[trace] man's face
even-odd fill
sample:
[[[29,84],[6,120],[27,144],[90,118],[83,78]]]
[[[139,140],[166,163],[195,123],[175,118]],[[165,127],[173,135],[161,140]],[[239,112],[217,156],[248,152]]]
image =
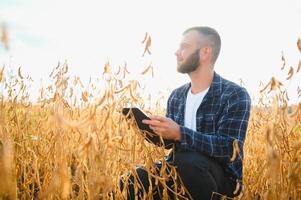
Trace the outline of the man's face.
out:
[[[183,36],[179,49],[175,52],[175,54],[177,58],[177,71],[181,73],[188,73],[192,72],[196,70],[200,64],[200,46],[199,42],[200,38],[199,34],[195,31],[190,31]]]

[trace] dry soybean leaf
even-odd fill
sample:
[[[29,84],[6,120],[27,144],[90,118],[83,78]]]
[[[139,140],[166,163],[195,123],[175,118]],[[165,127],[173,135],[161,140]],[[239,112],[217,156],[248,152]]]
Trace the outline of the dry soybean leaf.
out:
[[[234,190],[233,194],[236,195],[239,191],[240,187],[240,183],[237,181],[235,190]]]
[[[18,71],[18,75],[22,80],[23,78],[23,77],[21,73],[21,67],[19,67]]]
[[[130,95],[134,102],[138,102],[139,101],[138,97],[135,96],[133,92],[132,87],[130,87]]]
[[[66,62],[63,67],[63,74],[66,74],[68,71],[68,64]]]
[[[286,64],[286,61],[283,53],[282,51],[282,55],[281,59],[283,63],[281,70],[283,70]]]
[[[301,39],[299,38],[298,37],[297,46],[298,48],[301,53]]]
[[[290,100],[288,96],[288,92],[286,90],[285,92],[285,96],[287,101],[289,101]]]
[[[124,91],[130,87],[130,84],[128,84],[128,85],[118,90],[115,90],[114,93],[120,93]]]
[[[56,68],[54,69],[58,69],[60,66],[60,62],[58,62],[58,64]]]
[[[103,97],[99,99],[95,106],[96,106],[96,107],[101,105],[107,98],[107,91],[103,96]]]
[[[70,88],[70,93],[69,97],[70,99],[73,95],[73,88]]]
[[[88,98],[88,93],[86,91],[82,93],[82,98],[84,102],[87,102],[88,100],[87,96]]]
[[[136,91],[138,83],[137,85],[137,81],[135,81],[131,80],[130,82],[130,86],[132,90],[132,91]]]
[[[284,85],[279,81],[275,79],[277,78],[273,77],[272,76],[271,82],[270,80],[271,86],[270,91],[269,92],[273,90],[276,90],[278,88],[279,90],[280,86]]]
[[[230,160],[232,162],[236,159],[237,155],[241,154],[240,153],[239,144],[238,146],[238,142],[239,141],[235,140],[233,142],[233,154]]]
[[[287,80],[291,79],[294,73],[294,71],[293,67],[290,67],[290,69],[288,73],[288,77],[286,78]]]
[[[115,74],[115,75],[119,75],[119,74],[121,71],[121,67],[119,66],[118,70]]]
[[[148,39],[147,39],[144,51],[143,56],[144,56],[147,51],[149,55],[150,53],[151,55],[151,53],[149,49],[151,45],[151,38],[152,37],[148,36]]]
[[[4,65],[0,72],[0,82],[2,81],[4,74],[3,76],[4,72],[4,67],[5,69]]]
[[[2,31],[1,31],[2,33],[0,35],[0,41],[4,46],[7,51],[9,48],[9,42],[7,30],[5,25],[3,23],[2,27]]]
[[[142,72],[140,73],[143,75],[144,75],[149,71],[151,71],[152,77],[154,77],[153,68],[152,64],[151,64]]]
[[[125,62],[123,73],[123,78],[125,78],[126,74],[130,74],[130,73],[127,68],[127,63]]]
[[[49,78],[51,78],[53,76],[55,69],[54,67],[51,73],[50,72]]]
[[[110,73],[111,73],[111,68],[109,62],[107,62],[104,67],[104,71],[103,74]]]
[[[125,62],[124,69],[126,73],[127,71],[128,75],[130,73],[127,69],[127,62]]]
[[[269,82],[261,91],[260,89],[260,93],[261,93],[267,89],[271,84],[271,82]],[[263,84],[262,81],[261,83]]]
[[[144,38],[142,42],[142,44],[146,41],[148,34],[146,31]]]
[[[84,86],[79,76],[78,78],[78,83],[79,83],[81,88],[84,88]]]
[[[301,61],[300,59],[298,66],[296,74],[297,73],[300,71],[301,67]]]

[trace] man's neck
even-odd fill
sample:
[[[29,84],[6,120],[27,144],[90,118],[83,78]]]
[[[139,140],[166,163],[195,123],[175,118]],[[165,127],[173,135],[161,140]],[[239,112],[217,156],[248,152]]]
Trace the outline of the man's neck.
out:
[[[191,80],[191,92],[194,94],[201,92],[208,88],[211,84],[213,79],[214,74],[214,70],[209,67],[208,68],[202,67],[197,67],[199,68],[195,71],[188,74]]]

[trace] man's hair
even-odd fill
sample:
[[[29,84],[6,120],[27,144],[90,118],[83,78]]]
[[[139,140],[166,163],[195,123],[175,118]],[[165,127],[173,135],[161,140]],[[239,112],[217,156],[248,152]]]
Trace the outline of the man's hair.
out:
[[[221,39],[217,31],[214,29],[210,27],[204,26],[199,26],[197,27],[192,27],[188,29],[183,32],[183,35],[191,31],[197,31],[200,35],[204,36],[205,41],[203,41],[209,44],[207,45],[210,45],[213,51],[212,63],[214,64],[216,61],[220,52],[221,46]]]

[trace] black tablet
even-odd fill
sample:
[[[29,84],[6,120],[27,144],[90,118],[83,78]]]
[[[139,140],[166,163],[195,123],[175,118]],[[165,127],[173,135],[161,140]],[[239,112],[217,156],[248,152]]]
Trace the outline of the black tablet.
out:
[[[128,119],[134,118],[138,127],[145,135],[147,140],[152,143],[158,146],[162,146],[163,145],[161,141],[159,136],[149,127],[149,125],[143,123],[142,120],[146,119],[150,120],[150,118],[142,111],[138,108],[136,107],[133,107],[129,108],[123,108],[122,111],[123,115],[125,115]],[[174,144],[174,142],[175,141],[171,140],[164,139],[164,146],[167,150],[168,149],[172,148],[172,144]]]

